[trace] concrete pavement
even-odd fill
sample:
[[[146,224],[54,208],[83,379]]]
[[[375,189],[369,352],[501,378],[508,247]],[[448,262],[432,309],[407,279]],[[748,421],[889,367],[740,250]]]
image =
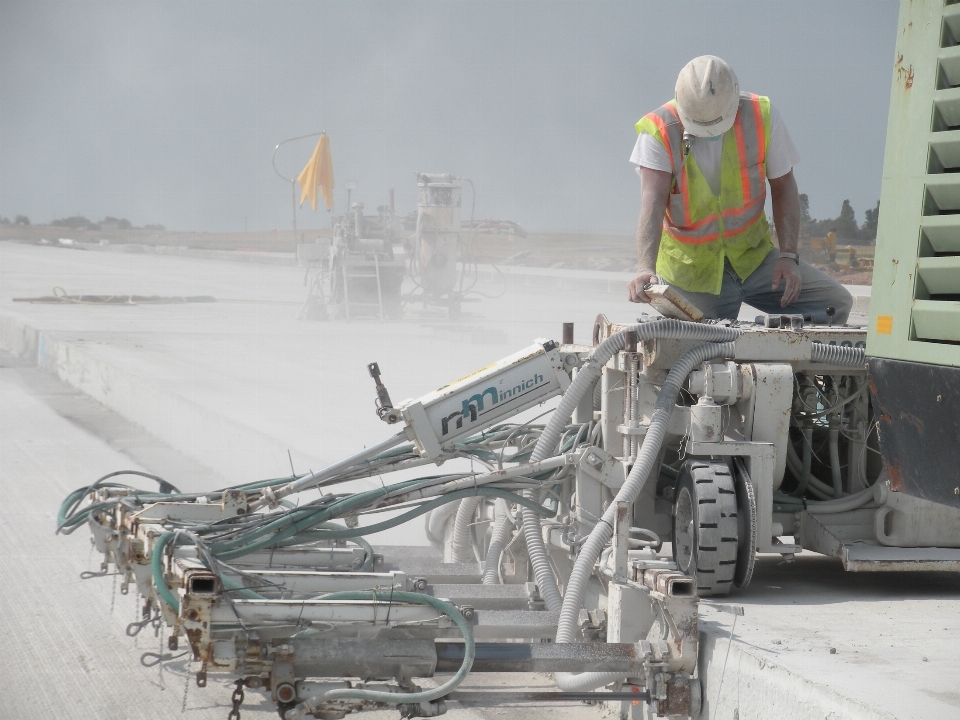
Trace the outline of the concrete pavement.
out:
[[[294,267],[169,256],[94,252],[0,243],[0,346],[35,362],[77,397],[56,407],[41,403],[42,386],[4,382],[2,478],[25,478],[14,491],[16,502],[4,506],[4,577],[27,577],[47,594],[31,595],[31,608],[51,606],[53,615],[19,613],[13,623],[28,638],[35,624],[69,625],[74,597],[93,608],[82,624],[112,649],[103,656],[124,659],[101,672],[114,679],[143,674],[122,631],[126,623],[110,618],[108,579],[71,584],[69,604],[57,592],[84,567],[76,538],[52,538],[52,507],[68,490],[135,460],[188,490],[289,474],[291,457],[296,470],[315,469],[393,433],[373,414],[373,386],[364,366],[377,359],[393,399],[415,397],[521,348],[538,336],[558,337],[562,321],[575,321],[578,340],[586,341],[598,311],[620,322],[637,316],[638,306],[627,303],[604,276],[577,285],[564,273],[543,272],[541,281],[509,281],[502,297],[481,299],[455,324],[429,312],[411,312],[402,322],[308,323],[294,319],[305,292],[302,271]],[[960,717],[960,654],[952,641],[958,629],[960,583],[955,576],[933,574],[849,575],[834,560],[803,554],[789,567],[776,558],[760,558],[752,587],[729,601],[746,606],[727,651],[730,617],[705,609],[704,673],[710,717],[821,717],[894,718]],[[76,294],[215,295],[218,303],[124,307],[14,304],[11,298],[50,294],[54,285]],[[86,647],[89,637],[56,636],[34,646],[21,642],[13,655],[35,656],[30,676],[40,678],[60,647]],[[86,397],[103,405],[84,434],[64,418]],[[417,524],[379,542],[425,543]],[[42,708],[69,702],[80,685],[67,686]],[[6,670],[15,680],[4,695],[26,682],[23,670]],[[18,601],[6,582],[1,591],[5,608]],[[123,717],[117,704],[104,706],[103,717]],[[490,296],[500,292],[493,278],[481,287]],[[12,717],[30,717],[23,702]],[[78,684],[83,668],[66,673]],[[214,702],[209,689],[199,702]]]

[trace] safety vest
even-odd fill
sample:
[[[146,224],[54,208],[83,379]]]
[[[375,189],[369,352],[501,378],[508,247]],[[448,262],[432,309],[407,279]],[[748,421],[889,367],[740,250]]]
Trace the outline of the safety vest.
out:
[[[757,269],[773,246],[764,208],[766,195],[766,154],[770,133],[770,105],[767,97],[741,93],[739,108],[734,124],[723,136],[719,197],[714,195],[691,153],[685,157],[683,150],[683,129],[674,99],[642,118],[636,125],[637,132],[650,134],[665,147],[673,169],[673,182],[665,215],[656,269],[661,278],[683,289],[694,292],[720,293],[725,257],[741,279],[745,279]]]

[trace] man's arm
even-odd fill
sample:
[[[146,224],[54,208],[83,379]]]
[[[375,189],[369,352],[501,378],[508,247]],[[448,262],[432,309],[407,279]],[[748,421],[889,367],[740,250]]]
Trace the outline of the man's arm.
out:
[[[774,218],[780,251],[794,253],[798,252],[800,217],[800,206],[798,189],[794,174],[792,170],[785,175],[769,180]],[[798,263],[788,258],[782,258],[778,260],[773,276],[772,287],[775,291],[783,280],[785,284],[784,293],[781,300],[781,307],[786,307],[797,299],[801,290],[801,280]]]
[[[638,275],[628,286],[628,297],[631,302],[648,303],[649,299],[642,289],[655,274],[656,262],[662,231],[662,226],[672,182],[672,173],[653,169],[641,166],[641,211],[639,216],[636,236],[638,255]]]

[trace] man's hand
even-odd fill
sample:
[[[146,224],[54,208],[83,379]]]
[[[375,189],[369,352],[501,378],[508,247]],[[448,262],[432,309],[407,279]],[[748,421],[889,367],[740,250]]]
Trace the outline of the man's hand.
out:
[[[649,303],[650,299],[644,291],[644,287],[652,282],[656,282],[658,279],[654,270],[650,269],[640,270],[637,276],[628,284],[628,298],[631,302],[640,303]]]
[[[781,281],[785,281],[785,289],[781,301],[781,307],[786,307],[795,301],[798,297],[800,293],[802,284],[798,264],[793,260],[789,258],[780,258],[776,265],[771,289],[776,290],[779,288]]]

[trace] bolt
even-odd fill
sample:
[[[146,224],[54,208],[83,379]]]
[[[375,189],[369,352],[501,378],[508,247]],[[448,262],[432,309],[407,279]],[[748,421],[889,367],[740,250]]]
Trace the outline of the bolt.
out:
[[[296,690],[290,683],[282,683],[277,687],[276,694],[277,700],[284,703],[292,702],[296,697]]]
[[[412,585],[414,590],[417,592],[422,592],[426,590],[427,586],[427,582],[426,578],[419,577],[415,578]]]
[[[942,401],[942,396],[938,394],[936,400],[938,403]]]
[[[474,618],[475,610],[472,606],[461,606],[459,609],[462,615],[465,619],[469,621]]]

